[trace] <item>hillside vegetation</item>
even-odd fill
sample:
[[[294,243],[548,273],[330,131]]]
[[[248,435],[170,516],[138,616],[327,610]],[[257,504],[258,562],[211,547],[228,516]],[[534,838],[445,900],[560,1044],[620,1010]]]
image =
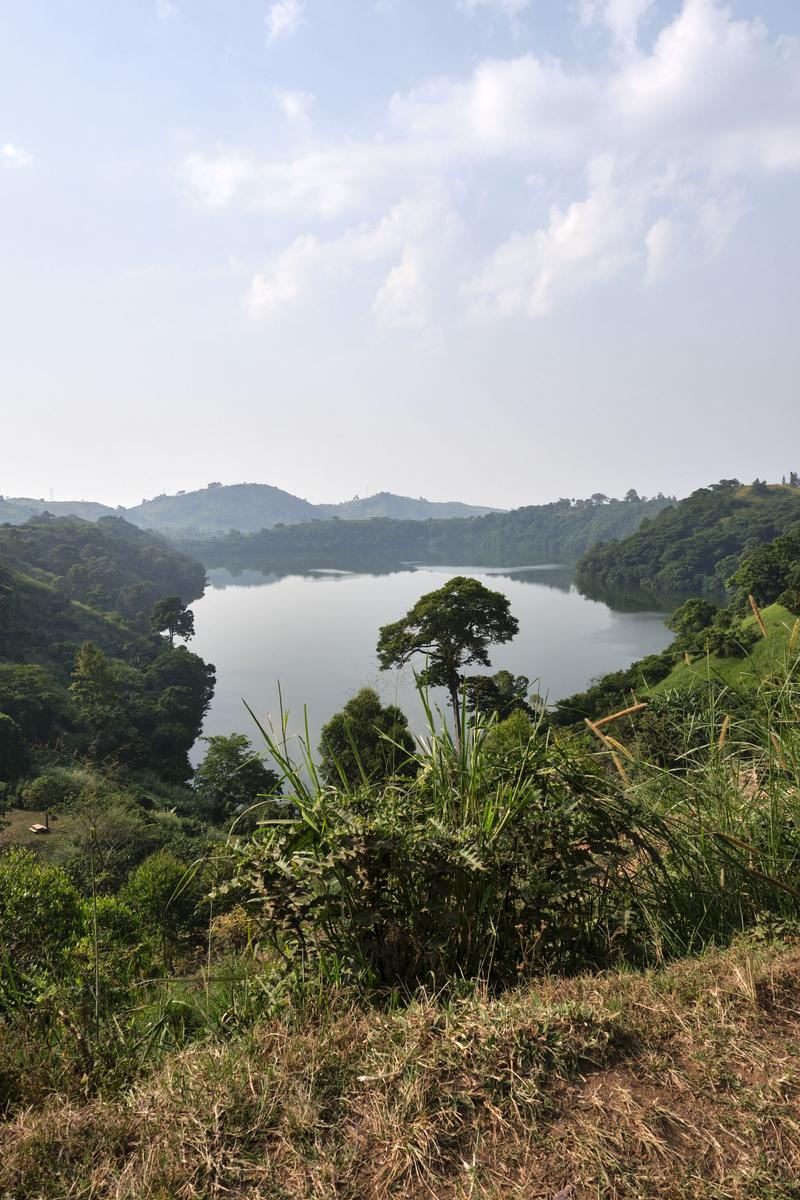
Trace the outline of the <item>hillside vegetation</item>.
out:
[[[692,494],[641,525],[638,530],[618,540],[589,549],[577,566],[577,586],[587,595],[601,599],[623,594],[658,598],[695,595],[718,596],[724,593],[728,581],[743,556],[762,544],[769,543],[800,520],[800,488],[760,483],[743,488],[736,480],[724,480]]]
[[[203,568],[154,537],[113,516],[92,524],[78,518],[36,518],[20,526],[0,526],[0,716],[23,742],[19,752],[25,762],[32,747],[58,746],[68,754],[91,754],[120,763],[160,769],[165,777],[181,779],[189,773],[187,754],[197,736],[213,690],[214,671],[183,647],[170,646],[152,629],[150,616],[157,599],[172,594],[179,603],[202,595],[205,579]],[[8,762],[0,762],[0,791],[16,774]],[[0,742],[0,757],[12,752]]]
[[[467,519],[407,521],[374,518],[369,521],[317,521],[265,530],[249,535],[233,532],[219,539],[176,538],[176,544],[211,568],[275,570],[334,567],[356,569],[408,561],[459,564],[506,565],[577,561],[591,544],[624,536],[636,529],[646,517],[658,514],[672,502],[662,495],[645,501],[632,492],[625,501],[601,497],[576,501],[565,500]]]

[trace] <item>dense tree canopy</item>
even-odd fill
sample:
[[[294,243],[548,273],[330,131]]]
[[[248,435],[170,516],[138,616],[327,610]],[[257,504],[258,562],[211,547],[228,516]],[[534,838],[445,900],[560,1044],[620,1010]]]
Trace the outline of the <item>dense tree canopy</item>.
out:
[[[577,565],[577,585],[589,595],[602,597],[623,594],[649,594],[655,596],[721,595],[743,556],[779,536],[800,520],[800,491],[779,485],[742,487],[736,479],[725,479],[710,487],[701,489],[655,517],[622,540],[592,547]]]

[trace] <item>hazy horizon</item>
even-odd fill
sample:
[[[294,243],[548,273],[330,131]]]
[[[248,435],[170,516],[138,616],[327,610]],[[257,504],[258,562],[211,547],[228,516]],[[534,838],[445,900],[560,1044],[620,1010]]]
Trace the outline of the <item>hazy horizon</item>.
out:
[[[321,504],[383,492],[507,508],[600,491],[684,494],[721,477],[777,479],[800,466],[797,314],[800,303],[800,5],[784,0],[438,0],[142,0],[134,5],[9,0],[0,50],[0,289],[3,494],[131,505],[161,493],[253,479]]]

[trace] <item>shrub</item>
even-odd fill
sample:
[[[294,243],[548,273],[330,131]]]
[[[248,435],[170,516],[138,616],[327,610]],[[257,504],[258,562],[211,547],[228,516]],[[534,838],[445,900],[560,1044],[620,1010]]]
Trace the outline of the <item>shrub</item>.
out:
[[[120,899],[134,914],[145,932],[160,941],[166,967],[170,964],[172,952],[183,936],[197,933],[205,918],[197,911],[202,894],[196,871],[180,861],[166,850],[160,850],[146,858],[133,872],[120,892]]]
[[[352,793],[303,787],[295,775],[297,820],[267,826],[240,848],[239,876],[261,907],[265,935],[289,962],[302,962],[338,976],[353,975],[375,986],[411,986],[425,980],[439,986],[457,977],[484,977],[496,985],[509,983],[530,966],[570,969],[607,960],[632,945],[628,864],[647,851],[635,808],[609,787],[604,774],[585,755],[544,737],[515,738],[502,778],[488,751],[485,727],[469,729],[460,749],[446,734],[433,734],[425,752],[419,755],[416,779]]]
[[[60,808],[74,798],[78,789],[71,781],[48,774],[42,774],[31,781],[22,789],[20,797],[22,807],[34,811],[43,811]]]
[[[73,945],[85,929],[85,916],[81,897],[64,871],[56,866],[40,864],[31,851],[15,848],[0,855],[0,944],[3,959],[17,971],[27,972],[44,969],[57,974],[59,966],[65,962]]]

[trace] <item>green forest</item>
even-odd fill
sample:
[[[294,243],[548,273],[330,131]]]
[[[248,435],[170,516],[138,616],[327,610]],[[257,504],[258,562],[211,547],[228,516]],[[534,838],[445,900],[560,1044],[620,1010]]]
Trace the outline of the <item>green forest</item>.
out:
[[[800,891],[800,508],[797,488],[726,481],[679,501],[595,498],[445,522],[319,522],[177,546],[122,520],[42,516],[0,530],[0,1196],[58,1198],[391,1196],[515,1196],[516,1180],[614,1179],[614,1196],[791,1199],[800,1161],[791,1126],[800,1071]],[[213,694],[216,669],[190,650],[206,566],[274,562],[280,555],[350,565],[363,553],[406,554],[413,536],[419,553],[457,562],[576,558],[582,587],[674,594],[670,647],[548,707],[524,675],[492,668],[493,648],[513,643],[519,627],[507,596],[464,574],[421,596],[398,621],[375,614],[374,639],[380,671],[413,667],[428,720],[421,733],[370,685],[344,701],[314,743],[248,717],[247,730],[206,738],[196,767],[189,762]],[[434,711],[428,689],[445,688],[447,712]],[[757,1064],[777,1057],[783,1074],[766,1079]],[[735,1170],[737,1192],[716,1186]],[[703,1077],[702,1112],[693,1096]]]
[[[627,536],[675,501],[661,495],[645,500],[631,489],[621,501],[598,493],[587,499],[562,499],[552,503],[467,518],[408,520],[374,517],[369,520],[316,520],[290,525],[279,525],[250,535],[233,530],[221,537],[195,539],[176,535],[174,544],[209,567],[225,567],[233,571],[249,568],[280,571],[331,566],[358,570],[410,561],[430,563],[478,563],[488,566],[561,562],[576,563],[591,545]]]
[[[597,598],[629,594],[659,597],[686,597],[700,594],[719,599],[743,554],[772,541],[800,521],[800,488],[795,484],[770,485],[758,480],[746,487],[734,479],[725,479],[694,492],[688,498],[641,523],[634,535],[596,545],[586,551],[577,567],[577,584],[584,593]]]

